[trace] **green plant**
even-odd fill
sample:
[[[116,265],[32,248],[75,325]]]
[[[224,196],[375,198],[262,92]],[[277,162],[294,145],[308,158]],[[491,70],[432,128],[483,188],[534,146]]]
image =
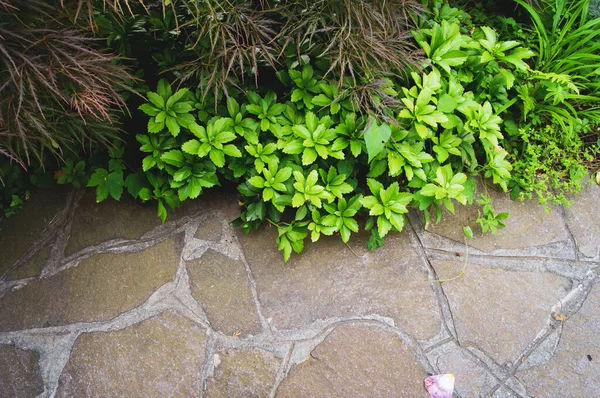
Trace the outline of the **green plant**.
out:
[[[477,223],[479,223],[483,233],[487,232],[489,230],[494,236],[497,232],[497,229],[505,227],[505,223],[501,222],[509,217],[509,213],[503,212],[496,214],[490,197],[484,194],[481,194],[481,198],[477,200],[477,203],[483,206],[482,211],[478,210],[478,214]]]

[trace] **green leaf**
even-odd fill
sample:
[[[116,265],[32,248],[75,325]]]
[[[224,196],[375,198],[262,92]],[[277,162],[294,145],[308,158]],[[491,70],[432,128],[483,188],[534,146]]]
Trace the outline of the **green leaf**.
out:
[[[366,144],[368,156],[368,162],[370,163],[379,153],[383,151],[391,135],[391,130],[389,126],[384,122],[380,127],[374,119],[371,124],[364,134],[364,139]]]
[[[178,150],[172,150],[165,153],[161,156],[161,160],[168,164],[172,165],[176,167],[181,167],[185,164],[184,160],[184,156],[182,152]]]

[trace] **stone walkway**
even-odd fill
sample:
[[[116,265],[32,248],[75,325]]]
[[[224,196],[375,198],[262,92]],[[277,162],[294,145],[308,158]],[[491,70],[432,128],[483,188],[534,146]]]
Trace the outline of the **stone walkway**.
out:
[[[367,250],[365,233],[354,237],[347,246],[336,238],[321,240],[284,265],[274,242],[276,231],[266,227],[246,237],[228,224],[240,213],[234,194],[214,194],[186,206],[161,225],[152,206],[147,208],[131,203],[106,202],[96,205],[92,194],[58,193],[33,196],[19,215],[3,221],[0,234],[0,397],[306,397],[427,397],[422,381],[428,373],[455,373],[456,379],[455,397],[597,397],[600,390],[600,209],[600,186],[588,186],[570,209],[552,208],[549,213],[534,203],[512,202],[494,193],[496,211],[510,211],[507,227],[495,236],[479,234],[465,243],[461,226],[473,223],[477,208],[457,208],[457,215],[424,230],[418,215],[412,214],[403,233],[392,234],[375,254]]]

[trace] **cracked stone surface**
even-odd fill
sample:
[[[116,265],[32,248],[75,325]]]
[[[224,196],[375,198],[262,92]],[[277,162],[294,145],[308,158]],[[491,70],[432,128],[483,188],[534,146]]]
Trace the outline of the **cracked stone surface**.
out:
[[[229,349],[215,354],[215,369],[213,375],[208,378],[206,396],[210,398],[247,397],[267,397],[275,381],[281,360],[272,353],[258,348],[250,348],[248,349]]]
[[[214,329],[230,335],[239,332],[245,334],[258,334],[261,330],[261,326],[253,300],[244,265],[241,261],[232,259],[222,254],[209,249],[200,259],[189,261],[187,265],[187,270],[190,277],[190,284],[192,296],[199,302],[206,313]]]
[[[582,254],[587,257],[598,258],[600,255],[600,209],[597,207],[600,202],[600,186],[586,184],[584,191],[574,198],[571,206],[565,210],[567,223]]]
[[[165,313],[144,321],[125,330],[82,334],[73,346],[70,358],[60,377],[56,397],[124,396],[151,397],[165,396],[184,397],[197,395],[201,389],[200,371],[207,342],[206,331],[186,318],[170,313]]]
[[[366,249],[366,233],[349,243],[357,248],[354,253],[338,239],[326,237],[314,244],[307,245],[301,256],[291,259],[288,264],[282,265],[276,246],[271,244],[277,236],[276,229],[264,228],[251,235],[240,236],[243,248],[256,278],[260,301],[267,317],[272,318],[274,327],[281,329],[297,328],[327,317],[334,317],[376,314],[394,319],[398,326],[420,338],[432,337],[439,329],[439,316],[433,293],[426,282],[427,277],[414,250],[410,246],[405,234],[391,234],[384,247],[373,254]]]
[[[536,397],[573,397],[577,396],[586,397],[597,396],[600,389],[600,331],[600,318],[597,313],[600,306],[600,285],[596,284],[591,291],[585,303],[580,310],[564,323],[558,346],[552,361],[542,366],[522,372],[518,377],[529,386],[529,393]]]
[[[497,363],[502,364],[513,359],[524,349],[544,325],[549,314],[548,309],[569,291],[569,280],[550,274],[540,274],[493,269],[475,265],[465,269],[464,277],[454,280],[450,280],[457,275],[464,266],[464,262],[435,261],[433,264],[441,280],[449,280],[443,284],[443,289],[449,301],[458,335],[458,339],[463,346],[473,344],[488,353]]]
[[[14,216],[9,218],[3,218],[0,224],[0,246],[2,249],[2,254],[0,257],[0,277],[17,261],[25,254],[44,231],[50,228],[55,217],[64,207],[66,203],[66,197],[65,193],[61,191],[49,193],[44,192],[40,195],[33,195],[23,206],[23,211],[19,212]]]
[[[511,201],[508,196],[500,192],[489,190],[488,194],[492,199],[496,213],[509,212],[510,216],[504,221],[506,228],[498,230],[497,235],[483,234],[480,227],[476,222],[478,215],[477,210],[482,210],[480,205],[466,206],[459,205],[455,206],[455,216],[445,210],[444,217],[440,223],[428,226],[429,232],[460,242],[464,242],[463,226],[470,225],[474,233],[474,238],[469,241],[469,245],[480,250],[488,252],[500,249],[519,249],[540,246],[569,239],[568,233],[557,207],[551,207],[548,212],[534,200],[522,201]],[[480,187],[477,192],[484,192]]]
[[[426,374],[406,344],[398,337],[374,328],[351,326],[338,326],[310,355],[310,359],[291,369],[287,378],[279,387],[277,396],[284,397],[332,396],[349,397],[347,396],[428,397],[421,384]]]
[[[39,354],[34,351],[28,351],[7,345],[0,345],[0,397],[19,397],[34,396],[43,392],[43,384],[38,363],[39,359]]]
[[[427,397],[422,381],[427,374],[455,373],[455,397],[593,397],[600,388],[600,255],[600,212],[593,211],[600,198],[600,187],[590,185],[569,209],[552,208],[549,214],[533,202],[511,202],[501,193],[491,193],[497,211],[510,211],[508,225],[495,236],[479,234],[465,243],[461,228],[477,211],[456,205],[457,215],[423,230],[419,216],[410,214],[404,232],[389,234],[384,247],[373,253],[366,248],[368,233],[355,234],[347,246],[336,237],[325,237],[315,244],[306,241],[304,252],[284,264],[275,242],[276,230],[266,226],[247,236],[228,225],[240,212],[235,192],[219,191],[186,203],[161,224],[152,208],[128,202],[94,204],[93,194],[57,191],[28,200],[22,213],[1,222],[0,243],[0,397],[153,396],[210,397],[300,397],[304,396]]]

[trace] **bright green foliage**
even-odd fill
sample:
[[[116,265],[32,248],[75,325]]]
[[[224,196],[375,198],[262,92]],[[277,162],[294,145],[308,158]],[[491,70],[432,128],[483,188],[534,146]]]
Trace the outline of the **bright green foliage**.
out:
[[[294,138],[283,145],[283,152],[289,154],[302,154],[302,165],[309,165],[315,162],[319,158],[326,159],[330,156],[339,159],[344,159],[343,152],[332,150],[332,143],[337,136],[336,130],[330,128],[332,122],[329,116],[325,116],[319,120],[317,116],[311,112],[306,113],[306,125],[294,125],[292,128]]]
[[[359,194],[354,196],[347,201],[343,198],[339,198],[336,206],[332,204],[324,204],[324,208],[329,214],[322,218],[322,224],[329,227],[334,227],[333,231],[339,232],[343,242],[348,242],[352,231],[356,233],[360,230],[358,224],[354,218],[353,218],[362,207],[361,200],[363,196]]]
[[[477,203],[483,206],[482,211],[478,210],[478,217],[476,221],[480,224],[483,233],[484,232],[491,231],[492,234],[496,234],[498,228],[504,228],[505,224],[501,222],[509,217],[509,213],[505,212],[500,213],[496,214],[490,197],[482,193],[481,199],[477,200]]]
[[[261,131],[267,131],[271,126],[271,124],[277,124],[277,117],[285,111],[286,105],[277,103],[277,97],[274,92],[269,92],[264,99],[259,97],[256,93],[248,93],[248,97],[252,103],[246,106],[246,110],[250,113],[256,115],[260,121],[260,127]]]
[[[370,216],[377,216],[377,229],[378,233],[381,238],[385,237],[391,229],[398,231],[402,230],[405,224],[404,214],[408,212],[407,205],[412,201],[412,194],[405,192],[399,192],[399,186],[397,182],[390,185],[386,190],[380,182],[373,179],[368,179],[367,182],[373,196],[366,196],[360,199],[361,204],[368,209]]]
[[[278,250],[283,251],[284,261],[288,261],[290,257],[292,250],[299,254],[304,249],[304,239],[306,238],[307,234],[304,223],[293,223],[291,224],[282,226],[278,226],[278,236],[276,240],[278,244]]]
[[[116,200],[120,200],[123,190],[123,186],[124,184],[122,171],[115,171],[109,172],[103,168],[98,168],[91,176],[87,185],[89,187],[96,187],[96,201],[100,202],[106,199],[109,195]]]
[[[253,186],[262,190],[262,197],[264,201],[274,201],[279,194],[287,192],[287,188],[285,183],[290,177],[292,173],[292,169],[289,167],[285,167],[281,169],[278,168],[278,161],[275,159],[269,163],[268,168],[263,168],[262,173],[264,177],[258,176],[251,177],[248,181]]]
[[[391,135],[391,130],[389,125],[385,123],[379,125],[375,120],[371,120],[371,124],[369,126],[365,131],[364,135],[364,139],[366,146],[367,152],[369,157],[368,160],[370,162],[385,149],[387,143]]]
[[[462,204],[466,204],[467,198],[463,192],[465,188],[464,184],[467,180],[466,174],[458,173],[454,174],[451,165],[446,165],[436,170],[436,178],[434,178],[435,184],[429,183],[422,187],[419,193],[424,196],[433,197],[437,200],[442,200],[447,209],[453,213],[454,213],[454,205],[450,199],[454,199]]]
[[[233,131],[233,121],[228,118],[220,118],[215,121],[208,124],[206,128],[194,123],[189,126],[190,131],[199,139],[193,139],[186,142],[182,145],[182,150],[187,153],[196,155],[202,158],[208,155],[213,163],[218,167],[223,167],[225,164],[225,155],[238,158],[242,156],[240,151],[234,144],[227,144],[235,139],[236,135]]]
[[[321,88],[319,87],[318,82],[314,77],[314,73],[313,68],[309,65],[305,65],[301,72],[293,69],[288,70],[289,76],[296,86],[296,88],[292,91],[291,98],[292,102],[299,102],[301,107],[303,105],[309,109],[313,109],[315,104],[313,101],[313,95],[321,92]],[[324,98],[319,98],[317,102],[323,102]],[[330,101],[325,105],[329,105]],[[331,91],[330,94],[334,95]]]
[[[170,133],[175,137],[180,133],[182,127],[187,128],[196,121],[191,113],[193,108],[193,104],[188,98],[189,89],[185,88],[179,90],[173,94],[171,87],[167,81],[163,79],[159,81],[157,92],[148,92],[147,95],[149,102],[140,106],[139,109],[151,117],[148,123],[148,132],[153,133],[160,133],[166,126]]]
[[[302,206],[306,203],[310,203],[318,208],[322,208],[322,200],[333,201],[333,195],[326,191],[324,186],[318,184],[318,174],[317,170],[312,170],[306,177],[301,171],[294,171],[293,174],[295,181],[293,185],[295,189],[295,193],[292,199],[292,207],[298,207]]]
[[[325,185],[325,191],[338,198],[342,199],[344,195],[349,193],[354,190],[352,186],[349,183],[345,182],[347,178],[345,174],[338,174],[338,173],[335,167],[331,166],[327,173],[324,169],[319,169],[319,173],[321,178]]]

